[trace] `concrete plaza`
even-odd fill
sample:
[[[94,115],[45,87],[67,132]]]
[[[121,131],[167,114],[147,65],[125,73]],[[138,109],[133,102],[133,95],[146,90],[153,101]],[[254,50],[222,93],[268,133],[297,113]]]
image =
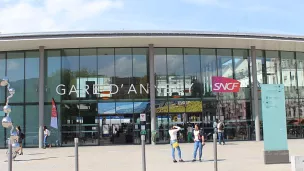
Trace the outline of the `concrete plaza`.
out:
[[[126,145],[124,146],[107,146],[85,147],[79,147],[79,171],[93,171],[100,170],[119,171],[124,170],[141,171],[141,145]],[[264,165],[263,162],[263,142],[229,142],[224,146],[218,146],[218,171],[290,171],[292,167],[288,164]],[[147,145],[146,148],[147,171],[159,171],[166,170],[171,171],[200,170],[213,171],[213,143],[206,143],[203,152],[204,162],[190,162],[192,159],[193,144],[181,144],[182,154],[185,161],[184,163],[173,163],[171,157],[171,150],[169,145],[155,145],[157,146]],[[35,171],[74,171],[74,147],[63,147],[59,148],[42,149],[32,148],[24,149],[24,156],[17,156],[16,160],[13,163],[13,171],[20,171],[24,170]],[[304,155],[303,139],[301,140],[288,140],[290,155]],[[7,151],[3,148],[0,152],[0,170],[3,171],[7,170],[7,161],[5,153]]]

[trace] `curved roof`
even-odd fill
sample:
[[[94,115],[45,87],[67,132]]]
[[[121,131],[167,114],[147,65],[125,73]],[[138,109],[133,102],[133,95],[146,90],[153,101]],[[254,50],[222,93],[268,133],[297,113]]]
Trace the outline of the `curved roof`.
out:
[[[6,34],[0,34],[0,51],[20,50],[37,49],[41,46],[45,46],[46,49],[69,48],[106,47],[145,47],[152,43],[156,47],[193,47],[216,48],[243,48],[248,49],[252,46],[256,46],[257,49],[279,50],[294,51],[304,51],[304,36],[270,34],[241,33],[221,32],[180,31],[91,31],[79,32],[76,31],[72,32],[56,32],[34,33]]]

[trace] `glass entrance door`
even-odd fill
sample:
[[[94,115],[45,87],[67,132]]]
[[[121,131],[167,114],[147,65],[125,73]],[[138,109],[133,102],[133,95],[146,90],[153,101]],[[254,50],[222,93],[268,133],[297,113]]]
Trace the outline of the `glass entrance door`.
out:
[[[157,135],[158,135],[156,138],[156,142],[159,143],[169,143],[170,139],[169,134],[169,116],[166,114],[157,114],[157,127],[158,131]]]
[[[100,144],[102,145],[115,144],[133,144],[134,131],[133,120],[133,114],[120,114],[118,115],[105,115],[99,116],[100,128]]]

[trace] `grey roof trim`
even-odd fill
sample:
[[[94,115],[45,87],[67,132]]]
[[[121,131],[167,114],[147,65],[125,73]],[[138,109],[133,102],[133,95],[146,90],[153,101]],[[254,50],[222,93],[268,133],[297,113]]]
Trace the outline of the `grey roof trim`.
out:
[[[71,32],[53,32],[31,33],[7,34],[0,34],[0,40],[7,40],[30,39],[36,39],[59,38],[65,38],[88,37],[114,37],[145,36],[150,37],[157,36],[172,37],[170,36],[179,37],[177,36],[184,37],[211,37],[234,38],[247,38],[260,39],[283,40],[300,41],[304,41],[304,36],[287,35],[271,34],[264,34],[248,33],[216,32],[212,32],[190,31],[86,31],[80,32],[75,31]]]

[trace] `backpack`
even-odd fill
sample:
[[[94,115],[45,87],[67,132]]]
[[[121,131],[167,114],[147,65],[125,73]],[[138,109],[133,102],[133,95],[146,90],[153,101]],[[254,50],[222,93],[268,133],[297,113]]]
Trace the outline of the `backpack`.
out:
[[[50,136],[51,134],[51,133],[48,129],[47,131],[47,135]]]
[[[220,123],[219,130],[224,130],[224,124],[222,123]]]

